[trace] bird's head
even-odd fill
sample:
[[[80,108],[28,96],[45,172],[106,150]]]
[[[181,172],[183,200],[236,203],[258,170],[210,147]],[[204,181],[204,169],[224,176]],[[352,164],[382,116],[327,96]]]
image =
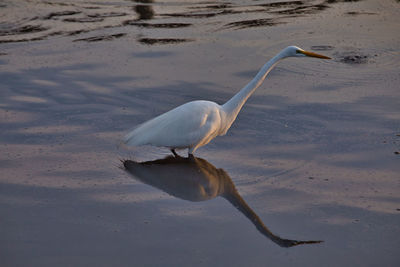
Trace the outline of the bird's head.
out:
[[[324,59],[331,59],[331,58],[326,56],[315,53],[314,52],[306,51],[296,46],[290,46],[285,49],[284,50],[284,55],[287,57],[312,57]]]

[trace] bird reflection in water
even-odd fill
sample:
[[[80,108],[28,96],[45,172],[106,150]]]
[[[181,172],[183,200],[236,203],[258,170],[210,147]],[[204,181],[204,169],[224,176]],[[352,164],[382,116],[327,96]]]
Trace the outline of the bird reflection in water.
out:
[[[270,239],[281,247],[290,247],[303,244],[313,244],[323,242],[321,241],[304,241],[284,239],[272,233],[265,225],[255,212],[251,209],[240,195],[228,174],[222,169],[218,169],[206,160],[195,157],[186,158],[170,156],[162,159],[144,162],[137,162],[130,160],[123,161],[125,169],[135,178],[146,184],[150,185],[178,198],[194,202],[210,200],[218,196],[220,196],[226,199],[241,212],[254,224],[258,231]]]

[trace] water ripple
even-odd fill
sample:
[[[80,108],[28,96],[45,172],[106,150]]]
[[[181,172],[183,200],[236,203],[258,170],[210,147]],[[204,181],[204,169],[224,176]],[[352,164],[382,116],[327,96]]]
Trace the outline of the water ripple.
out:
[[[104,29],[111,29],[117,31],[102,35],[114,37],[110,38],[96,38],[85,36],[76,40],[100,41],[105,40],[110,40],[127,35],[133,35],[140,44],[158,44],[179,43],[196,40],[202,37],[201,33],[202,29],[214,31],[228,31],[264,27],[273,27],[282,24],[295,22],[292,18],[303,16],[311,16],[324,10],[335,4],[344,1],[333,1],[329,0],[321,1],[312,0],[306,1],[289,1],[271,2],[267,0],[252,2],[244,2],[236,0],[230,2],[220,1],[158,1],[148,0],[126,1],[122,2],[115,0],[104,2],[70,1],[54,2],[39,0],[14,2],[16,1],[7,0],[2,3],[2,9],[7,11],[0,21],[0,43],[20,42],[41,40],[56,36],[63,36],[78,35]],[[192,30],[182,32],[181,28],[189,28]],[[160,31],[151,29],[168,29],[168,32]],[[142,28],[150,29],[144,35]]]

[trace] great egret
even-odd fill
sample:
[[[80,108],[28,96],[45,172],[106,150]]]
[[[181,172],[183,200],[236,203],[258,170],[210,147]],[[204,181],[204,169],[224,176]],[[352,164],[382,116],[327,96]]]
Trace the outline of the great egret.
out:
[[[331,59],[328,57],[307,51],[295,46],[289,46],[283,50],[265,64],[253,79],[226,103],[222,105],[210,101],[200,100],[189,102],[175,108],[148,121],[138,126],[126,135],[123,142],[130,146],[151,145],[169,148],[174,155],[177,155],[174,149],[188,149],[188,155],[192,156],[195,151],[200,147],[205,145],[217,136],[225,134],[231,126],[245,102],[251,95],[262,83],[267,75],[276,65],[281,60],[288,57],[312,57],[326,59]]]

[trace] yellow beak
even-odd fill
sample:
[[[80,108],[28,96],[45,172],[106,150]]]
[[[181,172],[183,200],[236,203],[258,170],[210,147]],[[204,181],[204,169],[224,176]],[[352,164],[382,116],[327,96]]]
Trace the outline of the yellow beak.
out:
[[[300,50],[297,52],[299,52],[307,56],[312,57],[326,59],[330,59],[332,58],[322,55],[312,52]]]

